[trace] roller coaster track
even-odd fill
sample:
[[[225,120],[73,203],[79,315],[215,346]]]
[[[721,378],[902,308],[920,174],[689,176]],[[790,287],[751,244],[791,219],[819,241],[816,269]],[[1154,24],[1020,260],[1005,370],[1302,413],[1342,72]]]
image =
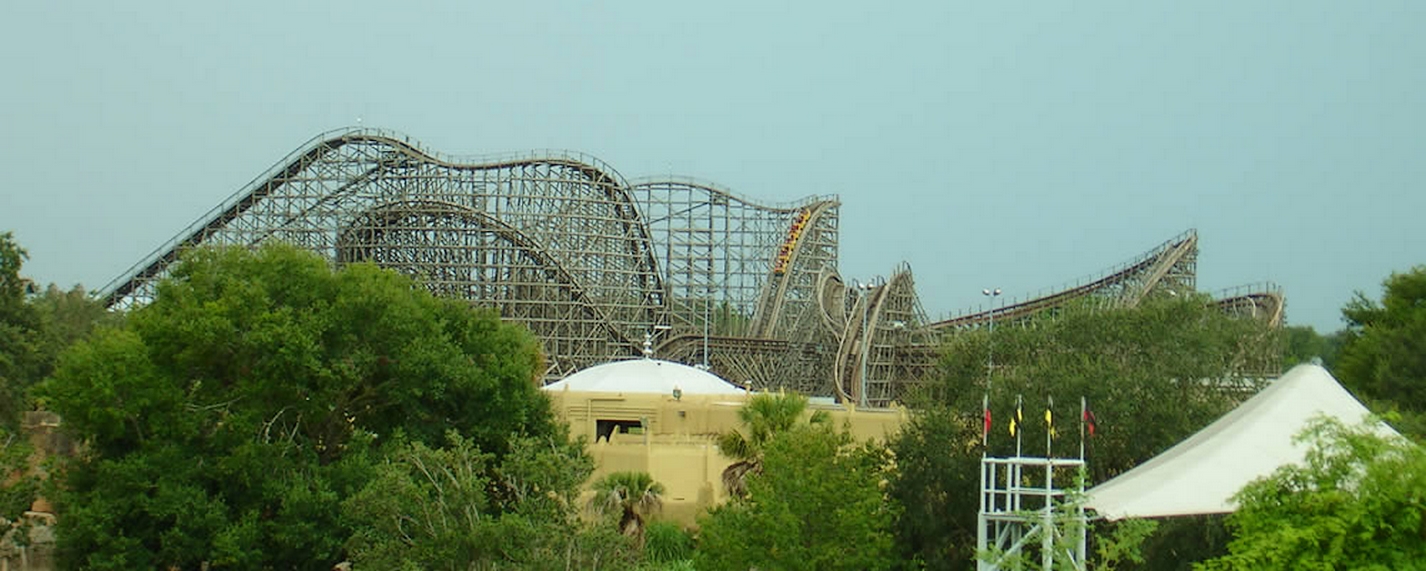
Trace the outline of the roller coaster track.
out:
[[[1264,338],[1253,340],[1244,345],[1261,348],[1254,351],[1243,351],[1235,367],[1250,377],[1267,378],[1274,377],[1281,373],[1281,342],[1271,335],[1284,324],[1286,302],[1282,287],[1272,283],[1261,283],[1235,287],[1215,293],[1215,301],[1219,308],[1227,314],[1240,318],[1257,320],[1268,325],[1269,329]]]
[[[687,363],[705,364],[718,375],[736,384],[756,390],[789,390],[811,395],[829,395],[830,386],[824,372],[831,348],[815,343],[773,339],[764,339],[715,335],[681,334],[668,337],[657,346],[656,354],[661,358]]]
[[[1016,303],[963,315],[930,324],[935,331],[980,326],[990,322],[1009,323],[1049,309],[1062,307],[1076,300],[1095,298],[1103,302],[1133,307],[1151,291],[1157,288],[1167,291],[1193,291],[1196,283],[1197,234],[1195,230],[1189,230],[1156,247],[1135,259],[1088,282]]]
[[[467,276],[420,275],[422,281],[436,293],[450,297],[464,297],[470,293],[459,288],[478,284],[484,288],[477,296],[481,300],[496,301],[509,317],[535,319],[528,311],[521,311],[522,297],[539,299],[538,309],[547,310],[563,302],[576,305],[574,320],[565,315],[564,325],[586,321],[596,324],[601,338],[606,337],[624,345],[635,343],[625,332],[613,327],[613,319],[577,285],[579,281],[557,260],[541,249],[539,243],[519,230],[480,212],[458,204],[424,201],[383,204],[367,211],[354,227],[370,233],[399,232],[414,227],[430,232],[436,231],[440,222],[455,222],[446,228],[465,235],[488,233],[492,239],[482,241],[481,256],[503,256],[514,259],[499,265],[503,268],[527,268],[544,275],[513,280],[472,280]],[[339,240],[338,244],[362,244],[360,251],[347,248],[337,251],[338,262],[375,261],[381,266],[413,274],[432,264],[422,264],[409,259],[410,255],[418,251],[403,246],[411,241],[368,235]],[[517,293],[495,291],[512,282],[526,284],[543,282],[562,293],[532,296],[528,290]],[[479,267],[479,262],[461,259],[444,261],[440,266],[465,269]]]
[[[774,261],[774,267],[753,319],[753,332],[756,337],[773,338],[779,334],[779,325],[796,327],[802,320],[784,320],[784,307],[793,304],[801,305],[791,310],[800,315],[810,311],[818,301],[816,283],[828,263],[825,257],[817,257],[819,245],[826,243],[818,237],[819,230],[824,224],[824,217],[834,215],[838,203],[831,201],[823,201],[810,206],[796,223],[802,227],[793,226],[801,235],[787,238],[779,255],[782,259]],[[795,291],[798,295],[788,295]]]
[[[1035,315],[1058,310],[1073,304],[1089,302],[1089,307],[1133,307],[1155,291],[1168,295],[1184,295],[1195,291],[1197,246],[1196,231],[1189,230],[1132,260],[1092,280],[1027,300],[988,310],[977,311],[930,324],[931,330],[947,334],[960,330],[983,326],[991,322],[1010,324],[1022,322]],[[1285,297],[1280,286],[1265,283],[1237,287],[1214,294],[1213,303],[1226,314],[1263,323],[1265,338],[1245,341],[1241,354],[1237,357],[1232,369],[1251,377],[1270,377],[1280,373],[1280,346],[1271,336],[1284,322]]]
[[[834,370],[836,395],[844,400],[878,406],[901,400],[906,391],[927,380],[934,374],[935,354],[939,341],[936,332],[926,327],[927,321],[915,289],[914,280],[909,266],[903,264],[896,268],[886,282],[867,286],[862,294],[851,301],[851,307],[842,313],[824,306],[823,313],[839,313],[846,316]]]
[[[657,335],[657,356],[707,367],[724,378],[762,390],[784,389],[880,407],[903,399],[906,391],[934,375],[940,337],[994,320],[1009,323],[1067,304],[1086,302],[1130,306],[1157,292],[1192,292],[1195,287],[1197,236],[1191,229],[1094,280],[1026,301],[932,323],[923,312],[909,266],[899,266],[889,278],[864,288],[849,287],[837,271],[840,203],[836,197],[812,196],[787,204],[760,204],[713,184],[684,178],[647,179],[631,183],[591,156],[557,152],[490,158],[453,158],[428,152],[402,135],[378,130],[348,129],[324,133],[300,146],[103,289],[107,306],[125,308],[147,303],[187,249],[210,246],[251,247],[269,241],[288,242],[326,256],[336,265],[368,261],[407,274],[436,294],[498,309],[504,318],[527,325],[544,344],[550,381],[590,365],[639,355],[644,335]],[[1280,289],[1231,291],[1217,302],[1227,312],[1281,324],[1284,301]]]
[[[778,205],[759,204],[710,183],[685,178],[645,179],[631,185],[651,232],[670,292],[670,330],[656,352],[662,357],[703,364],[702,339],[710,339],[707,363],[714,372],[761,389],[782,389],[826,395],[831,389],[832,332],[821,324],[818,312],[819,279],[836,272],[838,200],[831,197],[809,197],[795,203]]]
[[[1272,283],[1262,283],[1241,286],[1217,292],[1214,297],[1219,307],[1227,313],[1237,316],[1260,320],[1274,327],[1278,327],[1283,324],[1285,316],[1285,297],[1281,287]]]
[[[297,149],[105,289],[108,306],[126,307],[152,299],[154,284],[188,248],[207,245],[251,246],[270,240],[290,242],[327,255],[342,263],[362,260],[360,252],[411,250],[425,253],[404,255],[405,264],[389,264],[437,288],[460,290],[474,302],[497,305],[510,318],[523,321],[544,338],[555,376],[617,356],[639,354],[633,340],[664,318],[666,294],[648,232],[628,185],[610,168],[589,157],[567,154],[459,160],[427,153],[402,136],[382,131],[350,129],[323,134]],[[544,292],[529,299],[480,299],[481,293],[500,286],[509,291]],[[524,260],[506,268],[478,261],[482,255],[503,250],[508,260]],[[560,312],[540,308],[549,304],[565,306]],[[446,277],[444,285],[426,279],[438,275]],[[350,243],[354,239],[377,240],[381,243]]]
[[[415,277],[434,292],[498,308],[504,317],[527,324],[543,341],[553,379],[598,362],[639,354],[636,340],[659,325],[671,325],[676,336],[697,333],[758,340],[719,346],[759,347],[734,360],[715,359],[762,387],[817,391],[829,390],[825,363],[803,361],[808,370],[791,376],[783,365],[797,361],[777,352],[830,359],[825,328],[815,327],[815,285],[805,276],[836,265],[838,204],[834,198],[814,197],[786,205],[762,205],[710,184],[684,179],[654,180],[632,185],[594,158],[565,152],[466,160],[429,153],[402,135],[379,130],[349,129],[324,133],[299,147],[104,289],[107,306],[129,307],[151,301],[157,284],[189,248],[208,246],[250,247],[268,241],[285,241],[322,253],[339,264],[369,260]],[[799,213],[811,213],[803,240],[790,250],[793,262],[777,269],[779,250]],[[756,315],[760,331],[750,331]]]

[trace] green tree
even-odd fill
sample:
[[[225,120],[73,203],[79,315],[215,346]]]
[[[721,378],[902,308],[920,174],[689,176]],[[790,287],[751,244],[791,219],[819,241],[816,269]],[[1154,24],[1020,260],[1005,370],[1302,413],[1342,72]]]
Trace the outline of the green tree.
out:
[[[32,452],[31,445],[20,435],[0,426],[0,484],[0,525],[0,536],[3,536],[11,523],[21,520],[24,512],[30,508],[38,488],[38,481],[28,473],[30,456]]]
[[[1347,426],[1333,420],[1318,419],[1299,438],[1311,445],[1304,464],[1281,467],[1271,475],[1250,483],[1234,497],[1240,508],[1228,518],[1234,537],[1229,546],[1230,554],[1195,567],[1203,571],[1372,569],[1387,570],[1426,569],[1426,462],[1426,450],[1401,438],[1386,437],[1363,426]]]
[[[797,425],[768,439],[764,452],[761,471],[749,476],[747,498],[731,500],[699,518],[700,534],[693,561],[698,569],[861,570],[889,569],[891,565],[893,506],[887,502],[882,489],[891,460],[885,448],[872,444],[857,445],[848,433],[833,430],[825,425]]]
[[[994,329],[994,385],[987,386],[986,356],[992,340],[987,329],[963,333],[947,339],[941,380],[927,388],[911,421],[892,442],[899,468],[890,491],[905,510],[897,525],[898,543],[906,560],[920,560],[930,569],[968,569],[973,564],[979,463],[982,450],[982,397],[988,393],[995,423],[989,435],[990,454],[1011,455],[1017,446],[1007,430],[1017,394],[1024,396],[1022,439],[1027,453],[1044,454],[1047,427],[1042,417],[1052,397],[1058,437],[1053,441],[1055,455],[1078,455],[1081,396],[1086,398],[1096,419],[1097,433],[1085,442],[1091,483],[1104,481],[1165,450],[1221,415],[1244,393],[1234,388],[1237,372],[1251,366],[1259,343],[1274,342],[1274,332],[1261,322],[1226,316],[1203,296],[1147,298],[1136,308],[1073,308],[1029,322]]]
[[[512,451],[499,463],[459,435],[451,434],[446,448],[432,449],[418,442],[403,446],[380,466],[375,477],[343,504],[345,514],[355,522],[356,531],[348,543],[354,565],[360,569],[439,570],[626,567],[633,560],[633,547],[619,538],[610,539],[580,525],[576,500],[583,480],[592,472],[593,463],[580,444],[557,437],[519,437],[512,442]]]
[[[122,314],[107,309],[101,300],[90,295],[83,286],[77,285],[68,290],[63,290],[51,283],[42,293],[29,297],[29,303],[34,309],[40,324],[42,363],[40,380],[51,374],[60,354],[71,345],[85,338],[98,327],[118,327],[122,322]]]
[[[21,413],[31,407],[27,391],[41,376],[44,363],[39,314],[25,301],[31,285],[20,273],[28,254],[14,239],[13,234],[7,231],[0,234],[0,427],[13,431],[19,427]]]
[[[34,497],[35,481],[27,476],[30,448],[26,439],[18,431],[21,412],[28,409],[25,392],[37,374],[38,366],[36,335],[37,315],[25,302],[27,283],[19,274],[28,253],[14,241],[12,232],[0,232],[0,521],[0,536],[8,530],[10,521],[18,520]]]
[[[1298,364],[1313,362],[1315,358],[1323,366],[1329,369],[1335,369],[1337,354],[1346,338],[1345,329],[1325,335],[1319,334],[1312,326],[1289,326],[1284,328],[1285,346],[1283,365],[1284,371]]]
[[[85,449],[60,471],[58,555],[65,568],[118,569],[182,567],[326,569],[341,558],[343,545],[353,530],[341,515],[339,505],[372,477],[379,452],[389,439],[439,446],[450,430],[497,459],[507,455],[512,434],[551,435],[555,425],[546,399],[534,387],[540,355],[528,331],[500,323],[493,312],[473,310],[463,302],[435,299],[407,278],[363,263],[335,271],[318,256],[286,245],[267,245],[255,251],[237,248],[191,252],[159,286],[155,302],[129,313],[122,328],[102,328],[64,353],[53,376],[37,392]]]
[[[593,483],[592,488],[595,493],[590,502],[590,507],[600,514],[618,514],[617,529],[626,536],[642,539],[645,525],[645,517],[657,512],[662,506],[663,485],[655,481],[647,472],[614,472],[603,477]]]
[[[736,497],[746,496],[746,477],[760,471],[764,447],[772,438],[797,426],[807,410],[808,399],[804,395],[763,393],[754,396],[737,413],[743,430],[732,430],[718,436],[718,445],[722,455],[736,460],[722,472],[722,481],[729,494]],[[824,411],[816,411],[808,417],[808,424],[827,424],[831,417]]]
[[[1406,273],[1394,273],[1384,281],[1384,293],[1380,304],[1360,293],[1342,309],[1348,324],[1345,342],[1340,351],[1333,371],[1344,384],[1377,411],[1394,410],[1401,414],[1395,425],[1403,432],[1418,437],[1426,436],[1426,266],[1419,266]]]

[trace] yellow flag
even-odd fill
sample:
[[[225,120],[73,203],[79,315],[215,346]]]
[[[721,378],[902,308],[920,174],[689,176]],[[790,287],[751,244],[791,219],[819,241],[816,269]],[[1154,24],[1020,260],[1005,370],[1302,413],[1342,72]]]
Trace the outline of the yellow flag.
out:
[[[1053,417],[1051,409],[1047,408],[1045,412],[1045,420],[1048,432],[1051,438],[1057,437],[1056,431],[1053,425]]]

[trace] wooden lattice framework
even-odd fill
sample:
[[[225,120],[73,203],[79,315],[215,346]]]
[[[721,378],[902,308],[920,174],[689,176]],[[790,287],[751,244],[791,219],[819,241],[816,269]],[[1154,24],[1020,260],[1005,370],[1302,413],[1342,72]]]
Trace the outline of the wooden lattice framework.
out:
[[[921,308],[909,266],[898,266],[889,278],[869,284],[849,284],[838,274],[839,200],[815,195],[789,204],[761,204],[709,183],[672,177],[628,182],[611,167],[590,156],[559,151],[484,158],[453,157],[430,152],[401,134],[372,129],[347,129],[321,134],[288,155],[102,290],[110,307],[127,308],[152,300],[156,284],[187,249],[203,246],[251,247],[269,241],[288,242],[322,254],[336,264],[367,261],[411,275],[435,293],[498,309],[503,317],[525,324],[543,341],[550,381],[603,361],[640,356],[643,339],[651,335],[659,357],[707,366],[726,379],[758,389],[785,389],[872,406],[887,406],[934,373],[938,336],[994,319],[1003,323],[1085,296],[1130,305],[1151,291],[1191,291],[1195,283],[1197,235],[1191,230],[1096,280],[1025,302],[932,323]],[[1281,292],[1248,293],[1223,301],[1224,310],[1281,320]]]

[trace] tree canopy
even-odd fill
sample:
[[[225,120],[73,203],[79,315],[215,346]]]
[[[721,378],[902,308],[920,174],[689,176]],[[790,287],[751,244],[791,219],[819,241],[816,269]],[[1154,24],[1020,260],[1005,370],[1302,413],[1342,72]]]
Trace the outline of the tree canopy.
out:
[[[29,408],[27,389],[41,378],[46,362],[43,353],[40,315],[26,300],[30,284],[20,273],[28,254],[15,240],[12,232],[0,232],[0,429],[11,431],[18,427],[20,413]]]
[[[1269,476],[1248,484],[1235,498],[1240,508],[1227,519],[1234,536],[1229,545],[1230,554],[1195,567],[1201,571],[1370,569],[1383,571],[1426,568],[1426,467],[1426,450],[1399,438],[1389,438],[1361,426],[1351,427],[1323,418],[1312,425],[1299,437],[1311,445],[1304,464],[1282,467]]]
[[[427,570],[598,568],[616,569],[629,566],[635,556],[632,543],[596,526],[582,526],[578,518],[578,495],[594,464],[581,445],[560,437],[519,437],[513,440],[511,452],[498,461],[455,433],[450,435],[447,447],[434,449],[417,442],[396,447],[379,466],[374,477],[343,504],[344,513],[354,521],[356,532],[347,543],[355,566],[360,569]]]
[[[1426,266],[1419,266],[1405,273],[1394,273],[1384,281],[1384,292],[1380,304],[1359,292],[1342,310],[1348,325],[1345,342],[1338,354],[1334,372],[1341,382],[1376,410],[1397,410],[1401,415],[1396,427],[1418,437],[1426,436]]]
[[[28,439],[19,430],[22,413],[31,407],[27,391],[43,374],[50,360],[46,354],[46,347],[41,338],[43,327],[42,315],[26,299],[30,289],[29,283],[20,273],[28,254],[15,240],[12,232],[0,232],[0,539],[10,532],[11,522],[22,519],[22,514],[29,509],[37,488],[37,481],[29,472],[29,459],[32,452]]]
[[[556,433],[549,405],[533,384],[541,365],[537,345],[528,332],[460,302],[434,298],[406,277],[362,263],[334,270],[318,256],[286,245],[267,245],[255,251],[234,248],[192,251],[159,286],[154,302],[131,312],[121,328],[103,328],[64,354],[53,376],[37,389],[43,404],[63,416],[65,427],[85,443],[84,452],[60,471],[58,550],[64,567],[114,569],[183,567],[326,569],[339,560],[353,523],[341,516],[339,505],[372,477],[378,451],[389,441],[441,446],[448,431],[498,460],[509,452],[514,434],[538,436]]]
[[[771,437],[764,448],[761,472],[749,474],[747,498],[736,498],[701,517],[699,543],[694,562],[698,569],[863,570],[888,569],[892,562],[891,524],[896,513],[883,496],[882,486],[890,460],[884,448],[873,444],[857,445],[847,433],[837,431],[824,423],[794,426]]]

